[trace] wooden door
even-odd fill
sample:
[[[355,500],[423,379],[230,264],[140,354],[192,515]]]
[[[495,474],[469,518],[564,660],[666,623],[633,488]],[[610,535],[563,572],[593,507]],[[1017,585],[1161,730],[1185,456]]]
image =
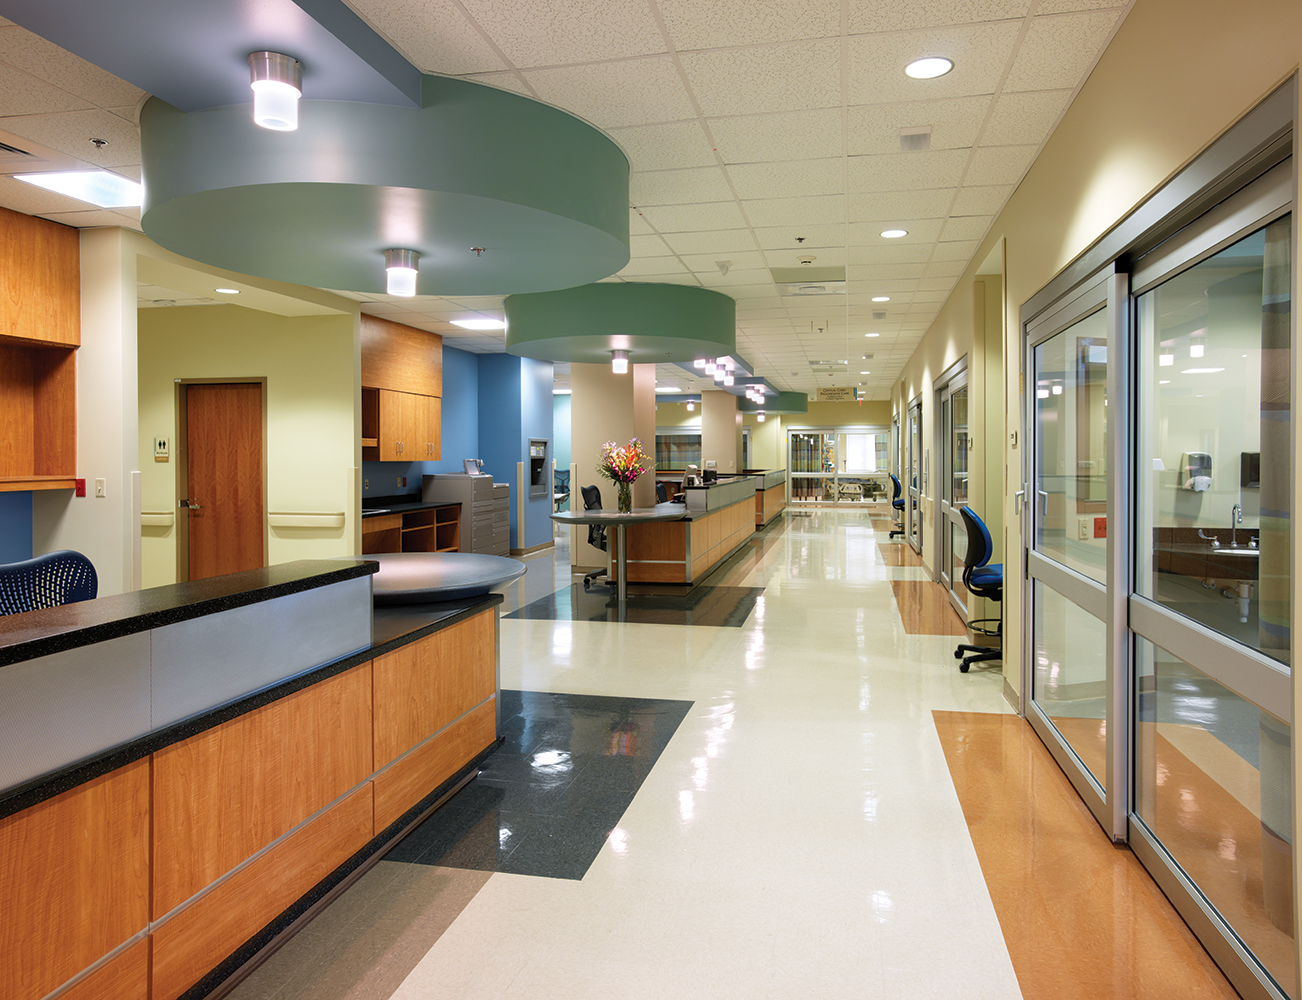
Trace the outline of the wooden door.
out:
[[[265,566],[262,385],[257,383],[186,385],[188,513],[188,520],[189,580],[195,580]]]

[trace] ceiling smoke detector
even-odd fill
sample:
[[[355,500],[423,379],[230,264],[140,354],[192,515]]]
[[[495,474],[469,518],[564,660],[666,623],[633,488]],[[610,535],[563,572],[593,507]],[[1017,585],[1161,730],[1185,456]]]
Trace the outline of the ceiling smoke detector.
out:
[[[798,258],[798,263],[803,266],[811,266],[817,258],[813,255],[803,255]]]

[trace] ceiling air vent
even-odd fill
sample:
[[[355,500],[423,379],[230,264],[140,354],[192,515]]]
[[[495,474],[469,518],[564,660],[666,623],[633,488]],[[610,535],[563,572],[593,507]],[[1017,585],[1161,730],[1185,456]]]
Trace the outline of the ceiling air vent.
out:
[[[902,128],[900,134],[900,150],[906,152],[929,150],[931,142],[932,126],[928,125]]]
[[[802,266],[801,267],[771,268],[770,271],[781,295],[788,296],[833,295],[846,294],[845,267],[824,267]]]
[[[886,320],[886,311],[882,310],[874,310],[872,314],[873,320],[877,321]]]
[[[0,141],[0,153],[18,154],[25,156],[30,156],[31,154],[26,151]]]

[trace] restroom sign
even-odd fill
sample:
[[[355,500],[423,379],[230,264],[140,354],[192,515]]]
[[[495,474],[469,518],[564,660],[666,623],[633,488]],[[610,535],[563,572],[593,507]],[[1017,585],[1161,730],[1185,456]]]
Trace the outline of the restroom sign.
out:
[[[848,387],[819,387],[817,391],[816,401],[837,402],[847,402],[856,401],[856,389]]]

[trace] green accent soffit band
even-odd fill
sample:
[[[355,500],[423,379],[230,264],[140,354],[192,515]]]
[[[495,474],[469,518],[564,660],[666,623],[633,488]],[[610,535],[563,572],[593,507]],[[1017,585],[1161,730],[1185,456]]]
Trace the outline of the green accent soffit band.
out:
[[[802,414],[808,412],[808,395],[802,392],[784,391],[775,396],[767,397],[765,404],[761,406],[743,398],[738,400],[738,410],[744,413],[756,413],[762,410],[766,414]]]
[[[690,362],[698,356],[726,356],[735,350],[736,304],[731,297],[702,287],[670,284],[609,282],[547,292],[507,296],[504,303],[507,326],[506,347],[508,353],[555,362],[610,363],[613,349],[628,350],[630,364]]]
[[[420,108],[338,101],[301,101],[298,131],[274,132],[254,126],[248,104],[185,114],[155,97],[140,112],[145,197],[141,227],[155,242],[186,257],[242,273],[325,288],[374,293],[385,292],[384,249],[411,249],[420,253],[418,295],[495,295],[569,287],[609,276],[629,262],[629,164],[619,147],[599,130],[562,111],[512,93],[462,80],[425,76]]]

